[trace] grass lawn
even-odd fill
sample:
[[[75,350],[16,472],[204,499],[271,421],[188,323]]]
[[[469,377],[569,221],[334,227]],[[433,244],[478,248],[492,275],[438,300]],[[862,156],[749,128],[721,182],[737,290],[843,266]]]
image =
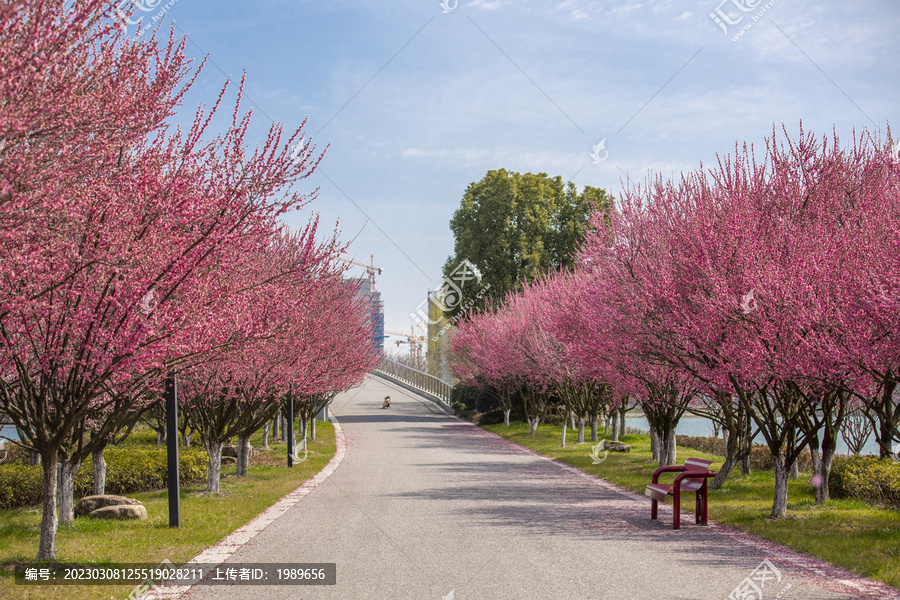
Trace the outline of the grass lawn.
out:
[[[757,472],[743,477],[736,468],[720,490],[710,490],[709,515],[711,519],[822,559],[860,574],[900,588],[900,511],[872,507],[854,499],[835,499],[822,506],[816,506],[807,475],[789,483],[788,516],[777,520],[770,519],[774,486],[774,472]],[[651,456],[649,436],[626,435],[619,439],[631,446],[630,454],[610,453],[605,461],[595,466],[590,456],[592,444],[575,445],[575,433],[570,433],[566,448],[560,448],[561,426],[540,425],[534,437],[530,437],[526,423],[513,423],[509,429],[500,424],[483,427],[521,445],[642,494],[657,465]],[[721,461],[722,457],[705,454],[696,450],[678,447],[678,463],[691,456]]]
[[[181,529],[168,528],[168,501],[166,491],[128,494],[144,503],[150,520],[123,522],[78,518],[72,526],[60,527],[56,542],[56,554],[60,562],[116,563],[151,563],[155,565],[166,559],[179,565],[240,527],[322,469],[335,453],[334,429],[331,424],[319,422],[317,426],[317,441],[308,443],[309,457],[289,470],[286,466],[286,444],[270,442],[271,451],[263,451],[252,459],[247,477],[236,478],[234,466],[222,467],[222,493],[214,495],[204,493],[205,483],[192,484],[181,489]],[[37,553],[40,517],[39,506],[24,509],[0,511],[0,564],[8,575],[16,564],[32,562]],[[20,599],[51,600],[124,599],[135,585],[103,586],[16,586],[11,575],[0,579],[0,598],[7,600]],[[134,433],[125,445],[155,444],[155,433],[146,431]],[[250,441],[255,448],[261,443],[261,433]]]

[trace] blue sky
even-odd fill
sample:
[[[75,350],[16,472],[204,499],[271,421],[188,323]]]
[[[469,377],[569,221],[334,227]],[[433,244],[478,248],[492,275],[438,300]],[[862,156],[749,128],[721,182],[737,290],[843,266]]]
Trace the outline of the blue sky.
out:
[[[252,2],[193,0],[142,0],[122,5],[149,21],[169,4],[167,19],[189,38],[188,54],[211,59],[185,104],[185,122],[199,102],[213,103],[227,73],[237,78],[247,70],[246,107],[254,110],[256,144],[272,119],[292,129],[308,116],[307,131],[321,148],[331,144],[319,171],[304,183],[305,189],[321,188],[313,206],[327,231],[336,222],[356,259],[366,261],[371,253],[384,272],[377,282],[385,300],[387,329],[407,331],[414,321],[409,315],[441,279],[441,268],[454,245],[448,224],[468,184],[495,168],[546,173],[583,185],[601,186],[617,197],[626,176],[639,181],[652,172],[674,175],[715,161],[717,153],[732,152],[736,141],[758,144],[783,122],[796,135],[801,119],[806,130],[822,134],[834,129],[844,138],[863,128],[885,132],[887,124],[900,124],[900,42],[900,3],[884,0],[850,2],[783,0],[673,0],[634,2],[491,0],[433,0],[377,2],[260,0]],[[606,159],[595,165],[590,152],[605,139]],[[734,23],[723,31],[710,14]],[[304,216],[289,220],[298,227]]]

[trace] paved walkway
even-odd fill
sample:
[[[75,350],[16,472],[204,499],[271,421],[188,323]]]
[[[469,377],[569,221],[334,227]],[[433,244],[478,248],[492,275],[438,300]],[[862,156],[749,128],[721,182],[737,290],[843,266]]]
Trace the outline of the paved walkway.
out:
[[[332,406],[346,441],[326,471],[252,523],[198,558],[197,562],[225,562],[237,566],[282,562],[336,562],[336,586],[195,586],[181,597],[188,599],[262,599],[313,598],[466,600],[473,599],[579,599],[641,600],[660,599],[760,600],[759,596],[743,595],[738,586],[748,586],[752,574],[768,576],[761,599],[900,598],[899,591],[719,525],[700,528],[685,514],[682,531],[671,531],[671,506],[662,508],[660,522],[649,521],[649,500],[533,453],[463,421],[444,415],[435,405],[381,379],[372,377],[363,387],[337,397]],[[392,396],[392,409],[380,409],[383,396]],[[771,561],[767,573],[756,570],[763,560]]]

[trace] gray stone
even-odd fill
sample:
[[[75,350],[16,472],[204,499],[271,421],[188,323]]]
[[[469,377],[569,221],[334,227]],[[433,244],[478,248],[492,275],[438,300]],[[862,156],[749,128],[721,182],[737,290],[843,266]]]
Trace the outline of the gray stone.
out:
[[[84,497],[79,501],[74,510],[74,514],[76,517],[89,515],[94,511],[100,508],[111,506],[134,505],[142,504],[137,500],[116,495],[94,495]]]
[[[91,512],[89,516],[92,518],[124,520],[145,520],[149,518],[145,506],[141,504],[135,505],[116,505],[99,508]]]
[[[221,465],[225,466],[230,465],[234,465],[237,463],[237,459],[235,457],[231,456],[223,456],[221,460]]]
[[[235,443],[230,445],[224,445],[222,448],[222,457],[230,457],[237,458],[237,449],[238,447]],[[251,445],[249,448],[249,458],[252,458],[258,451]]]
[[[631,446],[622,442],[614,441],[606,441],[604,445],[604,450],[607,450],[611,452],[615,452],[630,453]]]

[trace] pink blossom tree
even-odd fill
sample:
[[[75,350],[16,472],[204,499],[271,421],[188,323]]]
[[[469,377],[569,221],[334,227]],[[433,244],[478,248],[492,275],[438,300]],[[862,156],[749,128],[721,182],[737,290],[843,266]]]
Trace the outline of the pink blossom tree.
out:
[[[466,385],[475,385],[492,389],[504,416],[504,425],[509,428],[514,396],[519,385],[513,366],[518,359],[513,348],[513,330],[509,321],[505,320],[505,313],[497,306],[489,303],[483,312],[468,312],[459,322],[451,337],[451,367],[455,375]]]
[[[606,298],[619,298],[615,315],[643,345],[637,354],[650,361],[672,365],[700,381],[702,392],[726,410],[737,396],[764,436],[776,462],[775,517],[785,514],[788,470],[804,448],[823,430],[822,466],[817,466],[818,488],[827,486],[828,465],[840,423],[846,411],[846,389],[860,389],[860,373],[845,349],[866,344],[871,338],[853,336],[861,332],[845,309],[868,295],[873,286],[861,285],[857,273],[880,272],[884,264],[859,265],[859,242],[866,237],[860,226],[873,206],[863,211],[864,199],[885,202],[884,179],[870,171],[884,172],[870,143],[855,144],[850,150],[841,150],[836,139],[819,141],[801,131],[800,138],[779,146],[774,135],[767,142],[765,161],[757,164],[750,148],[721,160],[717,171],[691,173],[678,183],[659,180],[624,194],[615,245],[588,243],[586,261],[590,268],[618,269],[619,275]]]
[[[321,243],[315,239],[317,224],[313,220],[306,229],[297,233],[276,233],[266,246],[242,257],[236,268],[217,273],[222,287],[231,289],[227,337],[230,343],[206,355],[202,361],[185,370],[182,375],[182,401],[186,411],[201,430],[209,460],[207,492],[219,492],[222,445],[235,436],[239,438],[238,475],[246,474],[248,437],[277,413],[280,401],[287,393],[297,366],[296,324],[310,308],[309,300],[315,293],[321,277],[333,269],[337,252],[334,238]]]
[[[0,268],[0,404],[42,459],[44,503],[38,559],[53,558],[56,532],[57,467],[62,459],[64,475],[74,473],[74,463],[97,448],[152,391],[169,368],[225,342],[218,310],[228,307],[228,297],[207,284],[210,272],[222,271],[269,236],[279,215],[308,200],[300,194],[277,195],[311,172],[318,158],[294,161],[288,143],[282,144],[281,127],[273,126],[265,146],[249,156],[243,147],[249,119],[239,117],[237,105],[230,130],[209,142],[201,142],[212,113],[200,112],[188,133],[172,132],[163,124],[183,92],[184,62],[174,40],[160,50],[155,40],[127,41],[107,24],[99,2],[84,2],[62,12],[40,2],[20,2],[2,10],[2,29],[14,33],[1,39],[0,50],[11,80],[36,94],[20,96],[4,90],[4,119],[0,136],[3,154],[0,209],[6,225],[0,231],[5,260]],[[73,436],[86,418],[97,424],[94,441],[74,446]]]

